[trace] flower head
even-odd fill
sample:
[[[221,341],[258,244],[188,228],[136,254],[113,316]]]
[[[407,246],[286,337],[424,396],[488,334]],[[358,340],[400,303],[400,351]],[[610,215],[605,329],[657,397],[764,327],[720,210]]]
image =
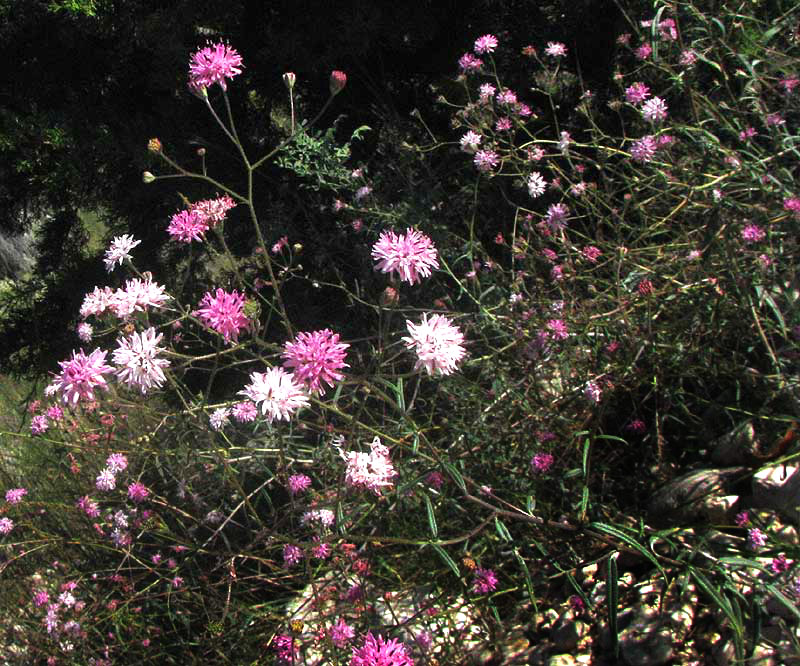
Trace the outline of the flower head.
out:
[[[646,163],[651,161],[655,157],[658,147],[656,140],[652,135],[646,135],[633,143],[631,147],[631,157],[636,161],[642,163]]]
[[[635,82],[625,90],[626,101],[633,105],[637,105],[647,100],[650,96],[650,91],[648,86],[641,82]]]
[[[191,204],[189,211],[196,213],[205,224],[212,227],[225,220],[228,211],[237,205],[235,201],[227,194],[215,199],[203,200]]]
[[[741,234],[742,238],[746,243],[750,244],[762,241],[766,235],[763,229],[756,225],[751,224],[745,226],[742,230]]]
[[[254,421],[258,413],[257,406],[249,400],[240,402],[234,405],[232,409],[232,414],[235,420],[241,423],[246,423]]]
[[[0,533],[5,535],[11,532],[14,527],[14,524],[12,520],[6,517],[2,517],[4,518],[0,518]]]
[[[123,261],[132,259],[129,253],[132,249],[142,242],[134,239],[131,235],[123,235],[114,238],[105,253],[104,261],[107,270],[110,274],[116,264],[122,265]]]
[[[376,636],[369,631],[362,647],[353,649],[349,666],[413,666],[413,661],[405,645],[396,639],[384,640],[380,635]]]
[[[296,495],[310,487],[311,483],[311,478],[304,474],[297,474],[289,477],[288,482],[289,491],[292,495]]]
[[[569,215],[569,208],[564,204],[559,203],[550,205],[548,208],[545,220],[552,231],[557,231],[563,228]]]
[[[479,37],[474,44],[474,51],[478,54],[493,53],[498,45],[498,40],[494,35],[489,34]]]
[[[21,502],[23,497],[27,494],[27,490],[24,488],[17,488],[13,489],[6,490],[5,498],[8,503],[13,504],[17,504]]]
[[[61,393],[63,401],[75,405],[81,400],[91,401],[95,399],[94,388],[99,387],[107,390],[107,384],[104,375],[113,371],[112,367],[105,363],[107,351],[99,349],[94,350],[88,357],[81,348],[81,352],[73,352],[71,360],[59,362],[62,370],[55,380],[54,384]]]
[[[240,294],[235,290],[229,294],[219,287],[214,294],[207,292],[200,303],[200,308],[193,313],[208,327],[214,330],[223,336],[226,342],[237,341],[239,332],[248,326],[249,322],[243,311],[245,299],[243,294]]]
[[[429,375],[436,373],[443,375],[448,375],[455,371],[458,364],[466,354],[463,344],[464,340],[463,333],[445,317],[438,314],[429,315],[424,314],[420,324],[415,324],[407,320],[406,325],[410,336],[402,338],[409,350],[413,350],[417,356],[415,371],[424,367]]]
[[[114,489],[116,485],[116,478],[114,472],[108,468],[104,468],[96,478],[96,486],[98,490],[105,491],[109,491]]]
[[[389,449],[381,444],[379,438],[375,437],[371,444],[369,453],[363,452],[350,451],[346,456],[347,464],[345,482],[352,487],[368,489],[379,495],[384,487],[391,487],[393,483],[392,479],[397,475],[389,456]]]
[[[242,72],[242,59],[238,52],[227,44],[221,43],[213,44],[209,42],[207,46],[196,52],[191,58],[190,64],[189,85],[193,90],[198,91],[217,83],[226,91],[226,79],[231,79]]]
[[[87,343],[91,342],[92,337],[93,333],[93,329],[91,325],[85,322],[81,322],[77,327],[76,332],[81,341]]]
[[[666,103],[661,97],[654,97],[644,102],[642,106],[642,114],[645,119],[651,122],[660,122],[666,119],[668,108]]]
[[[135,482],[128,485],[128,496],[134,503],[139,503],[147,499],[150,493],[148,488],[143,484],[139,482]]]
[[[194,209],[180,211],[173,215],[167,229],[170,236],[175,240],[187,243],[204,240],[204,234],[209,228],[206,217],[200,212]]]
[[[547,185],[546,181],[539,172],[533,172],[528,176],[527,186],[529,194],[532,198],[536,198],[542,195],[546,190]]]
[[[31,420],[31,424],[30,426],[32,434],[36,435],[41,434],[45,432],[49,429],[49,422],[47,416],[43,414],[33,416]]]
[[[159,388],[166,380],[163,369],[170,365],[170,361],[156,356],[165,349],[157,346],[164,336],[151,327],[142,333],[134,332],[128,337],[121,338],[118,342],[118,348],[112,353],[112,360],[117,366],[116,377],[131,388],[138,388],[143,395],[154,387]]]
[[[482,139],[481,135],[471,130],[469,130],[464,134],[460,140],[460,144],[461,148],[464,152],[473,153],[477,151]]]
[[[531,465],[534,471],[538,473],[546,473],[552,466],[554,462],[554,458],[552,454],[546,453],[536,453],[531,460]]]
[[[283,549],[283,556],[284,564],[288,569],[304,558],[304,554],[301,548],[292,544],[286,544]]]
[[[127,458],[124,454],[114,453],[109,455],[106,461],[108,469],[114,474],[125,470],[129,464]]]
[[[489,172],[497,166],[499,162],[499,156],[493,150],[478,150],[474,156],[473,161],[478,170],[482,172]]]
[[[544,51],[544,53],[552,57],[561,57],[566,56],[567,52],[567,47],[563,43],[559,42],[548,42]]]
[[[495,589],[498,581],[496,574],[490,569],[477,568],[474,570],[473,591],[478,594],[487,594]]]
[[[483,66],[483,61],[476,57],[470,53],[465,53],[459,59],[458,64],[462,73],[469,73],[477,71]]]
[[[406,235],[399,235],[390,230],[382,232],[378,240],[374,245],[371,252],[373,259],[378,262],[375,266],[375,270],[380,270],[384,273],[397,273],[399,279],[412,285],[419,281],[421,277],[429,277],[433,269],[438,269],[437,251],[429,237],[415,229],[407,229]]]
[[[282,368],[273,367],[265,373],[253,372],[250,376],[251,383],[239,392],[257,404],[261,402],[261,410],[271,422],[276,419],[289,421],[293,412],[308,405],[309,399],[302,387],[294,378],[292,374],[287,372]]]
[[[343,376],[340,370],[345,367],[350,367],[344,361],[349,344],[339,342],[339,334],[334,334],[330,329],[326,329],[308,333],[304,332],[298,333],[294,341],[285,343],[285,350],[282,355],[285,360],[282,367],[294,369],[295,377],[304,382],[312,393],[324,394],[325,390],[321,383],[322,382],[332,387],[336,381],[341,381]]]
[[[331,72],[329,80],[329,86],[331,95],[335,95],[342,91],[345,87],[347,82],[347,77],[346,72],[335,70]]]
[[[212,430],[218,431],[223,429],[225,425],[229,422],[230,412],[229,408],[219,408],[214,410],[209,417],[209,424]]]
[[[336,647],[340,648],[344,648],[347,644],[355,635],[354,629],[349,625],[347,623],[343,617],[340,617],[338,622],[332,626],[329,633],[331,640]]]
[[[766,535],[758,528],[753,528],[748,530],[747,541],[747,547],[751,550],[757,550],[765,545],[766,545],[767,539]]]

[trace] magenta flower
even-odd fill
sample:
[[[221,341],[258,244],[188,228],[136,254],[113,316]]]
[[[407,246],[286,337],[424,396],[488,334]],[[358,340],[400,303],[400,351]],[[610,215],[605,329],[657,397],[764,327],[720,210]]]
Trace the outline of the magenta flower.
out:
[[[593,381],[586,382],[584,389],[584,394],[586,398],[590,401],[594,403],[599,403],[602,395],[602,390],[597,383]]]
[[[582,253],[585,258],[592,263],[595,263],[602,254],[601,250],[595,246],[588,246],[582,249]]]
[[[61,393],[63,401],[75,405],[81,400],[95,401],[94,387],[107,388],[107,383],[103,375],[112,372],[113,368],[105,363],[107,351],[99,349],[94,350],[88,357],[81,348],[80,352],[73,352],[72,358],[68,361],[58,362],[62,369],[61,373],[55,379],[54,384]]]
[[[650,96],[650,91],[647,85],[641,82],[635,82],[625,90],[626,101],[633,105],[637,105],[647,100]]]
[[[346,470],[345,481],[349,486],[359,489],[369,489],[377,495],[381,494],[382,489],[394,485],[392,480],[397,474],[390,459],[388,448],[381,444],[379,438],[375,437],[371,444],[369,453],[351,451],[346,455],[347,466]]]
[[[113,270],[116,264],[122,265],[123,261],[132,259],[129,253],[132,249],[142,242],[135,239],[131,235],[122,235],[113,239],[111,244],[105,253],[104,262],[109,273]]]
[[[285,634],[279,634],[272,640],[272,649],[276,652],[276,657],[279,663],[290,663],[295,664],[299,651],[292,636]]]
[[[189,211],[196,213],[207,225],[212,227],[225,220],[228,211],[237,205],[235,201],[227,194],[215,199],[203,200],[191,204]]]
[[[550,205],[548,208],[545,221],[553,232],[563,229],[564,226],[569,215],[569,208],[564,204],[559,203]]]
[[[546,473],[552,466],[554,462],[554,458],[552,454],[546,453],[536,453],[531,460],[531,465],[535,472],[540,473]]]
[[[87,496],[84,496],[78,500],[76,504],[78,508],[85,512],[88,517],[95,518],[100,515],[100,510],[98,504]]]
[[[208,327],[214,330],[223,336],[226,342],[238,341],[239,331],[247,327],[249,322],[243,311],[245,299],[243,294],[241,295],[235,290],[229,294],[219,287],[214,294],[207,292],[200,303],[200,308],[193,313]]]
[[[445,317],[438,314],[428,315],[424,314],[420,324],[415,324],[407,320],[406,325],[410,336],[402,338],[409,350],[413,350],[417,356],[415,370],[425,369],[429,375],[436,373],[442,375],[449,375],[455,371],[458,364],[466,354],[463,344],[464,340],[463,333]]]
[[[175,240],[187,243],[204,240],[204,234],[209,228],[206,217],[198,211],[194,209],[180,211],[173,215],[167,229],[170,236]]]
[[[189,87],[196,91],[209,87],[215,83],[219,84],[223,90],[227,90],[226,79],[231,79],[242,72],[242,59],[236,50],[224,43],[213,44],[209,42],[207,46],[199,50],[191,57],[189,79]]]
[[[290,568],[303,559],[304,555],[302,549],[295,545],[291,544],[286,544],[283,549],[283,554],[284,566]]]
[[[345,87],[347,82],[347,76],[345,72],[337,70],[331,72],[329,79],[329,87],[331,95],[335,95],[342,91]]]
[[[748,549],[755,551],[767,544],[767,536],[758,528],[753,528],[749,530],[748,529],[747,544]]]
[[[496,94],[496,98],[497,103],[510,106],[516,105],[518,101],[516,94],[512,90],[508,89],[504,89]]]
[[[285,342],[285,351],[281,354],[284,359],[283,367],[294,369],[294,375],[308,387],[311,393],[324,394],[325,390],[320,383],[323,382],[332,387],[336,381],[340,381],[344,378],[339,370],[345,367],[350,367],[344,361],[349,343],[339,343],[339,334],[334,334],[330,329],[326,329],[308,333],[304,332],[298,333],[294,342]]]
[[[413,285],[423,277],[427,278],[431,275],[432,269],[438,269],[437,251],[429,237],[415,229],[407,229],[405,235],[399,235],[390,230],[382,232],[377,242],[373,245],[371,253],[373,260],[378,262],[375,266],[375,270],[380,270],[384,273],[397,273],[400,280]]]
[[[271,423],[275,419],[288,421],[291,417],[292,413],[309,404],[309,398],[303,390],[302,385],[296,382],[292,374],[287,372],[282,368],[271,368],[265,373],[253,372],[250,376],[251,383],[239,392],[257,404],[261,403],[262,414],[266,415]]]
[[[45,432],[49,429],[49,422],[46,415],[42,414],[34,416],[31,420],[31,430],[32,434],[37,435],[41,434]]]
[[[742,229],[741,236],[745,243],[750,244],[762,241],[766,235],[763,229],[756,225],[751,224],[746,226]]]
[[[477,568],[474,572],[473,591],[478,594],[487,594],[490,592],[495,590],[498,580],[496,574],[490,569]]]
[[[130,336],[118,340],[118,348],[112,353],[112,360],[117,366],[116,377],[130,388],[137,388],[143,395],[153,388],[159,388],[166,380],[163,369],[170,365],[170,360],[156,357],[159,353],[164,352],[164,348],[157,346],[164,336],[151,327],[142,333],[134,332]]]
[[[414,663],[405,645],[396,639],[384,640],[380,635],[376,637],[369,631],[361,648],[353,648],[351,659],[349,666],[413,666]]]
[[[150,493],[148,488],[143,484],[139,482],[135,482],[128,485],[128,495],[131,500],[136,503],[139,503],[147,499]]]
[[[343,617],[340,617],[338,622],[330,628],[329,633],[331,640],[336,647],[340,648],[344,648],[347,644],[355,635],[354,629],[349,625],[347,623]]]
[[[114,453],[109,455],[106,461],[108,469],[114,474],[124,471],[128,465],[128,459],[124,454]]]
[[[22,499],[28,492],[25,488],[17,488],[13,489],[6,490],[5,498],[7,502],[14,505],[20,503]]]
[[[252,401],[243,401],[234,405],[232,409],[232,414],[235,420],[241,423],[246,423],[254,421],[256,419],[258,412],[257,406]]]
[[[793,213],[796,219],[800,219],[800,197],[791,197],[784,199],[783,204],[784,209]]]
[[[493,150],[478,150],[475,154],[473,161],[478,170],[482,172],[489,172],[497,166],[499,162],[499,156]]]
[[[292,495],[296,495],[310,487],[311,483],[311,479],[305,474],[297,474],[289,477],[288,482],[289,491]]]
[[[668,108],[666,103],[661,97],[653,97],[642,104],[642,116],[647,120],[651,122],[660,122],[666,120]]]
[[[488,34],[478,38],[474,44],[474,51],[478,54],[493,53],[498,45],[498,40],[494,35]]]
[[[463,74],[479,71],[484,62],[470,53],[465,53],[459,58],[458,65]]]
[[[652,47],[648,44],[643,44],[635,50],[635,54],[637,58],[641,60],[645,60],[651,56],[652,52]]]

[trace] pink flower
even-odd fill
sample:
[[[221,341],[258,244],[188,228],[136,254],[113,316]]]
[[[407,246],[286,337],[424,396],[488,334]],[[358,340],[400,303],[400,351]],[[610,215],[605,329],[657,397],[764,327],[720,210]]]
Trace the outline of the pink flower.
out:
[[[127,457],[123,454],[118,453],[114,453],[109,455],[106,461],[108,469],[114,474],[124,471],[128,465]]]
[[[536,453],[531,460],[531,465],[536,473],[546,473],[552,466],[554,462],[554,458],[552,454],[546,453]]]
[[[49,422],[47,416],[42,414],[34,416],[31,420],[31,430],[32,434],[36,435],[41,434],[45,432],[49,429]]]
[[[2,517],[4,518],[0,518],[0,534],[5,534],[3,535],[9,534],[14,527],[14,524],[12,520],[6,517]]]
[[[414,662],[407,650],[406,646],[395,639],[385,641],[380,635],[376,637],[369,631],[362,647],[353,649],[349,666],[413,666]]]
[[[261,403],[262,414],[266,415],[271,423],[275,419],[288,421],[291,417],[292,413],[309,404],[309,399],[300,384],[296,382],[292,374],[288,373],[282,368],[273,367],[265,373],[253,372],[250,376],[251,383],[240,393],[256,403]]]
[[[545,220],[551,230],[555,232],[563,228],[569,215],[569,208],[564,204],[559,203],[549,206]]]
[[[288,482],[289,491],[292,495],[296,495],[310,487],[311,483],[311,479],[305,474],[297,474],[289,477]]]
[[[310,523],[316,523],[324,527],[331,527],[335,521],[335,514],[329,509],[315,509],[305,512],[301,517],[301,524],[306,525]]]
[[[642,163],[650,162],[655,157],[658,147],[656,141],[653,136],[647,135],[634,142],[631,148],[631,157],[636,161]]]
[[[312,546],[311,553],[313,558],[322,560],[327,559],[330,555],[332,551],[331,546],[327,543],[320,541],[319,537],[314,537],[314,545]]]
[[[209,425],[213,431],[217,431],[222,430],[229,421],[230,409],[222,407],[215,410],[209,415]]]
[[[582,253],[585,258],[592,263],[595,263],[602,253],[600,249],[594,246],[588,246],[582,249]]]
[[[645,119],[651,122],[660,122],[666,119],[668,108],[664,100],[659,97],[654,97],[644,102],[642,109],[642,114]]]
[[[203,200],[191,204],[189,210],[197,214],[207,225],[212,227],[225,220],[228,211],[237,205],[235,201],[227,194],[215,199]]]
[[[10,489],[6,491],[5,498],[7,502],[14,505],[20,503],[25,495],[27,495],[27,490],[24,488],[17,488],[15,489]]]
[[[114,489],[116,485],[116,478],[113,471],[105,467],[96,478],[96,486],[98,490],[105,491],[110,491]]]
[[[652,52],[652,47],[648,44],[643,44],[635,50],[636,57],[640,60],[645,60],[651,56]]]
[[[630,87],[625,90],[626,100],[631,104],[636,105],[642,103],[650,97],[650,91],[647,85],[641,82],[635,82]]]
[[[339,343],[339,334],[334,334],[330,329],[325,329],[308,333],[304,332],[298,333],[294,341],[285,343],[285,350],[282,355],[285,360],[282,367],[294,369],[294,375],[308,387],[311,392],[321,395],[325,393],[321,381],[332,387],[334,383],[343,379],[343,374],[338,371],[345,367],[350,367],[344,361],[349,343]]]
[[[243,294],[240,294],[235,290],[229,294],[219,287],[214,294],[207,292],[200,303],[200,308],[193,313],[207,326],[223,336],[226,342],[237,341],[240,330],[248,327],[249,322],[243,311],[245,299]]]
[[[559,42],[548,42],[544,51],[544,53],[552,57],[561,57],[566,56],[567,52],[567,47],[563,43]]]
[[[224,43],[213,44],[209,42],[207,46],[199,50],[192,57],[190,63],[189,85],[193,90],[198,91],[217,83],[226,91],[226,79],[231,79],[242,72],[242,59],[236,50]]]
[[[563,340],[569,337],[568,329],[564,321],[560,319],[552,319],[547,322],[546,326],[549,336],[550,337],[555,340]]]
[[[584,394],[586,398],[590,401],[594,403],[599,403],[601,398],[602,393],[601,389],[597,383],[593,381],[588,381],[584,388]]]
[[[421,277],[429,277],[433,269],[438,269],[437,251],[429,237],[415,229],[407,229],[406,235],[398,235],[393,231],[383,231],[371,251],[373,260],[378,262],[375,266],[375,270],[380,270],[384,273],[397,273],[399,279],[412,285],[419,281]]]
[[[46,410],[46,414],[48,418],[52,420],[57,422],[63,420],[63,412],[61,408],[57,405],[53,405]]]
[[[283,549],[283,554],[284,566],[290,568],[303,559],[304,555],[302,549],[295,545],[291,544],[286,544]]]
[[[495,94],[496,90],[492,84],[488,83],[484,83],[479,86],[479,99],[481,103],[485,104],[489,102]]]
[[[800,84],[800,78],[794,77],[785,77],[779,81],[779,85],[783,88],[786,93],[789,94]]]
[[[345,481],[350,487],[369,489],[377,495],[381,494],[382,489],[394,485],[392,480],[397,474],[390,459],[388,448],[381,444],[379,438],[375,437],[371,444],[369,453],[350,451],[346,457],[347,463]]]
[[[784,209],[793,213],[796,219],[800,219],[800,197],[791,197],[784,199],[783,204]]]
[[[512,90],[508,89],[504,89],[497,93],[496,98],[497,103],[499,104],[511,106],[516,105],[518,101],[516,94]]]
[[[187,243],[204,240],[204,234],[209,228],[205,216],[193,209],[179,211],[179,212],[173,215],[167,229],[170,236],[175,240]]]
[[[61,373],[55,379],[54,384],[61,393],[63,401],[75,405],[81,400],[95,401],[94,387],[107,388],[107,383],[103,375],[112,372],[113,368],[105,363],[107,351],[99,349],[94,350],[88,357],[81,348],[80,352],[73,352],[72,358],[68,361],[58,362],[62,369]]]
[[[498,581],[496,574],[490,569],[476,568],[474,572],[473,591],[478,594],[487,594],[495,589]]]
[[[497,120],[495,126],[495,130],[499,132],[503,131],[507,131],[512,128],[512,124],[510,118],[506,117],[502,117]]]
[[[471,73],[479,70],[483,65],[483,61],[477,58],[470,53],[465,53],[459,59],[458,64],[462,73]]]
[[[76,504],[78,508],[85,512],[88,517],[93,518],[99,517],[100,513],[98,504],[87,496],[84,496],[78,500]]]
[[[91,325],[85,322],[81,322],[77,327],[76,331],[78,336],[80,340],[86,343],[92,342],[91,341],[93,333],[93,329]]]
[[[474,51],[478,54],[493,53],[498,45],[498,41],[496,37],[490,34],[488,34],[478,38],[474,44]]]
[[[164,348],[157,346],[164,336],[151,327],[142,333],[134,332],[130,336],[118,340],[118,348],[112,353],[112,360],[117,366],[116,377],[130,388],[138,388],[143,395],[153,388],[159,388],[166,380],[163,369],[170,365],[170,360],[156,357],[159,353],[164,352]]]
[[[499,162],[499,156],[493,150],[478,150],[475,154],[473,161],[478,170],[482,172],[488,172],[495,168]]]
[[[331,640],[336,647],[340,648],[344,648],[347,644],[355,635],[355,631],[351,626],[347,624],[343,617],[340,617],[338,622],[330,630],[330,634]]]
[[[758,548],[762,547],[766,544],[767,538],[765,534],[758,528],[753,528],[748,530],[747,541],[747,547],[751,550],[758,550]]]
[[[461,137],[460,142],[461,150],[465,152],[472,153],[476,152],[482,140],[482,136],[474,131],[469,130]]]
[[[406,325],[410,336],[402,338],[407,348],[414,351],[417,355],[417,359],[414,369],[419,370],[424,368],[429,375],[437,374],[448,375],[454,372],[458,364],[466,354],[463,344],[464,340],[463,335],[446,317],[438,314],[429,315],[424,314],[420,324],[415,324],[407,320]]]
[[[133,259],[128,252],[141,243],[141,241],[135,240],[131,235],[122,235],[113,239],[111,244],[105,254],[104,261],[107,270],[110,274],[116,264],[122,265],[123,261]]]
[[[136,503],[139,503],[147,499],[150,493],[148,488],[143,484],[139,482],[135,482],[128,485],[128,495],[131,500]]]
[[[281,634],[274,637],[271,648],[275,651],[277,660],[280,662],[290,663],[295,664],[299,649],[295,644],[294,639],[289,635]]]
[[[746,225],[742,230],[741,235],[746,244],[750,244],[762,241],[766,235],[763,229],[756,225]]]
[[[687,67],[694,65],[697,60],[697,56],[696,52],[690,49],[684,49],[680,55],[679,62],[682,66]]]
[[[252,401],[243,401],[233,405],[232,412],[234,419],[241,423],[246,423],[254,421],[257,416],[258,412],[257,406]]]
[[[626,429],[637,434],[643,434],[646,430],[646,424],[640,419],[635,419],[630,422],[626,427]]]
[[[331,95],[335,95],[342,91],[345,87],[347,82],[347,76],[345,72],[337,70],[331,72],[329,79],[329,87]]]
[[[546,190],[547,185],[546,181],[539,172],[533,172],[528,176],[527,186],[529,194],[532,198],[536,198],[542,195]]]

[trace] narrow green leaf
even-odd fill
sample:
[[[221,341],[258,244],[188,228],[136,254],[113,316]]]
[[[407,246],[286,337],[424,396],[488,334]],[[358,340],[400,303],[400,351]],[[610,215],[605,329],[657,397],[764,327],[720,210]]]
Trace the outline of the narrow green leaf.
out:
[[[734,646],[737,657],[737,661],[743,661],[744,657],[744,645],[743,636],[744,632],[740,617],[741,614],[737,604],[738,615],[731,605],[730,600],[723,595],[720,590],[716,589],[708,579],[700,572],[690,565],[688,568],[689,572],[694,578],[700,587],[714,602],[727,618],[733,630],[733,634]]]
[[[442,560],[453,572],[457,577],[460,577],[460,573],[457,565],[444,549],[437,544],[431,543],[429,545],[436,551]]]
[[[455,466],[451,463],[447,462],[442,462],[445,469],[462,491],[466,492],[466,485],[463,478],[460,473]]]
[[[401,411],[406,411],[404,393],[403,378],[398,376],[395,390],[398,406]]]
[[[582,460],[582,472],[585,479],[588,472],[588,464],[589,454],[591,446],[590,440],[587,438],[584,442]]]
[[[495,526],[500,538],[507,542],[511,542],[512,538],[508,530],[499,518],[495,517]]]
[[[619,553],[615,552],[608,559],[606,570],[606,592],[609,621],[609,628],[614,654],[618,656],[619,647],[618,632],[618,605],[619,601],[617,560]]]
[[[530,573],[524,558],[520,554],[518,548],[514,548],[513,552],[518,563],[524,574],[527,591],[535,614],[538,614],[538,605],[536,601]]]
[[[657,567],[659,571],[666,581],[669,580],[663,568],[655,556],[635,539],[618,528],[604,523],[595,523],[590,523],[589,527],[619,539],[635,550],[639,552]]]
[[[787,597],[776,587],[772,583],[764,585],[766,588],[776,599],[780,603],[788,610],[792,613],[800,620],[800,611],[795,603]]]
[[[433,507],[431,501],[427,495],[423,495],[426,506],[428,520],[431,533],[434,539],[438,537],[438,529],[435,516]]]

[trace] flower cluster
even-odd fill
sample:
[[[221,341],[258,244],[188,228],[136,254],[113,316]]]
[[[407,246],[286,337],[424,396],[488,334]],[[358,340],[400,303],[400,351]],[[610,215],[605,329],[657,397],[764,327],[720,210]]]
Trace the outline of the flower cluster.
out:
[[[124,318],[137,311],[145,311],[147,307],[161,307],[169,298],[163,286],[153,282],[147,274],[144,279],[135,278],[126,282],[126,287],[113,290],[109,287],[102,288],[97,287],[85,296],[80,311],[81,317],[85,319],[91,315],[99,316],[107,310],[111,310],[117,317]]]

